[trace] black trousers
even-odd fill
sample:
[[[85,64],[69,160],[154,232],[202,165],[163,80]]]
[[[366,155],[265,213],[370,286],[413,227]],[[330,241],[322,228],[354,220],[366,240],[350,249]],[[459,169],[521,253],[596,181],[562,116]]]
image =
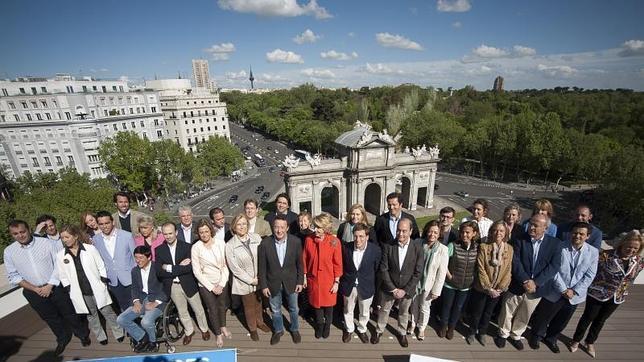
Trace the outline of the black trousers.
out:
[[[472,289],[469,296],[468,313],[468,322],[470,329],[470,334],[477,334],[486,335],[488,327],[494,311],[497,305],[502,298],[503,297],[492,298],[488,295],[479,291]]]
[[[590,326],[590,330],[584,341],[588,344],[594,344],[597,339],[606,320],[610,317],[620,304],[615,304],[612,298],[604,302],[599,301],[589,296],[587,296],[585,308],[581,318],[576,328],[573,338],[574,341],[579,342],[581,341],[589,326]]]
[[[552,302],[544,298],[541,299],[533,315],[532,334],[541,339],[545,339],[553,343],[556,342],[557,337],[565,328],[576,310],[577,305],[571,305],[568,299],[561,297],[556,302]]]
[[[37,293],[23,288],[23,295],[27,300],[32,308],[37,312],[41,319],[45,321],[56,337],[57,344],[67,344],[71,339],[72,333],[81,339],[88,338],[89,334],[87,323],[76,314],[73,305],[67,292],[60,286],[55,286],[48,297],[40,297]],[[71,327],[72,331],[68,328]]]
[[[313,308],[315,315],[315,320],[317,325],[329,325],[332,323],[333,317],[333,312],[334,308],[335,307],[331,306],[329,307]]]
[[[126,286],[122,285],[119,280],[117,286],[108,285],[108,290],[113,296],[117,303],[120,310],[119,312],[123,312],[132,305],[131,285]]]

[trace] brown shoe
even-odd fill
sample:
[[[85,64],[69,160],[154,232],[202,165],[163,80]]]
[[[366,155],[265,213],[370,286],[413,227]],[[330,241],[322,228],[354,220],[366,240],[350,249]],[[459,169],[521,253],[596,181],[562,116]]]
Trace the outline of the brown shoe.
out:
[[[447,330],[445,336],[448,340],[452,340],[454,336],[454,331],[455,327],[454,326],[450,326]]]
[[[194,335],[194,331],[191,335],[185,335],[183,339],[183,345],[187,345],[191,343],[192,337]]]
[[[250,336],[251,340],[255,341],[259,341],[259,336],[256,330],[254,331],[250,331]]]
[[[447,326],[440,326],[437,332],[438,337],[440,338],[444,338],[446,336],[447,330],[448,329]]]
[[[258,325],[257,328],[262,331],[266,333],[271,332],[270,326],[269,328],[266,324],[260,324],[262,325]]]
[[[209,332],[210,331],[205,331],[207,332],[202,332],[202,340],[207,341],[211,338],[211,336]]]
[[[348,331],[343,331],[343,334],[342,339],[343,343],[348,343],[350,342],[352,337],[352,333],[346,332]]]

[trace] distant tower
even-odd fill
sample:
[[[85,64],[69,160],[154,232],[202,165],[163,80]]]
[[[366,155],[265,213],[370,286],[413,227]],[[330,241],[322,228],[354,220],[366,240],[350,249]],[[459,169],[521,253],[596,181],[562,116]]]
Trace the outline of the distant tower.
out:
[[[249,80],[251,84],[251,90],[254,89],[254,82],[255,78],[254,78],[252,70],[252,65],[250,68],[250,73]]]
[[[210,80],[209,71],[209,65],[208,60],[202,59],[193,59],[192,64],[193,78],[195,83],[195,87],[200,88],[206,88],[212,90],[213,86]]]
[[[494,83],[493,90],[496,92],[503,92],[503,86],[504,78],[500,76],[497,76],[494,81]]]

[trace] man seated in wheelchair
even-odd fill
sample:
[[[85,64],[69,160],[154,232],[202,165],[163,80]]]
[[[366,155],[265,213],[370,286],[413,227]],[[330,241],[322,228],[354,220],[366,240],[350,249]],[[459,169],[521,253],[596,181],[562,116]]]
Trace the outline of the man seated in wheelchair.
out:
[[[155,322],[162,314],[168,298],[163,291],[163,284],[158,280],[154,263],[151,259],[151,251],[150,247],[146,245],[138,246],[134,250],[134,256],[137,266],[132,269],[132,281],[131,290],[133,305],[120,314],[117,319],[117,323],[127,331],[127,332],[135,341],[134,351],[138,353],[150,351],[156,351],[156,327]],[[140,326],[134,321],[141,317]]]

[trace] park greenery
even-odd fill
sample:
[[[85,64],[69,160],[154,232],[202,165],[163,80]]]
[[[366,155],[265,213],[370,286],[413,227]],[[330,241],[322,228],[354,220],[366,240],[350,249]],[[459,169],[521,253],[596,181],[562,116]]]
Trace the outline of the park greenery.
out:
[[[641,138],[644,133],[644,93],[626,89],[606,90],[559,87],[552,89],[497,92],[476,90],[469,86],[457,90],[426,88],[408,84],[395,87],[364,87],[359,90],[341,89],[318,89],[312,85],[306,84],[295,88],[258,94],[234,91],[222,94],[231,120],[249,126],[298,148],[333,155],[335,138],[352,127],[356,120],[367,122],[377,131],[387,130],[398,138],[400,148],[439,144],[443,170],[458,170],[496,180],[557,185],[580,185],[599,186],[593,197],[596,218],[608,233],[642,226],[644,222],[644,144]]]

